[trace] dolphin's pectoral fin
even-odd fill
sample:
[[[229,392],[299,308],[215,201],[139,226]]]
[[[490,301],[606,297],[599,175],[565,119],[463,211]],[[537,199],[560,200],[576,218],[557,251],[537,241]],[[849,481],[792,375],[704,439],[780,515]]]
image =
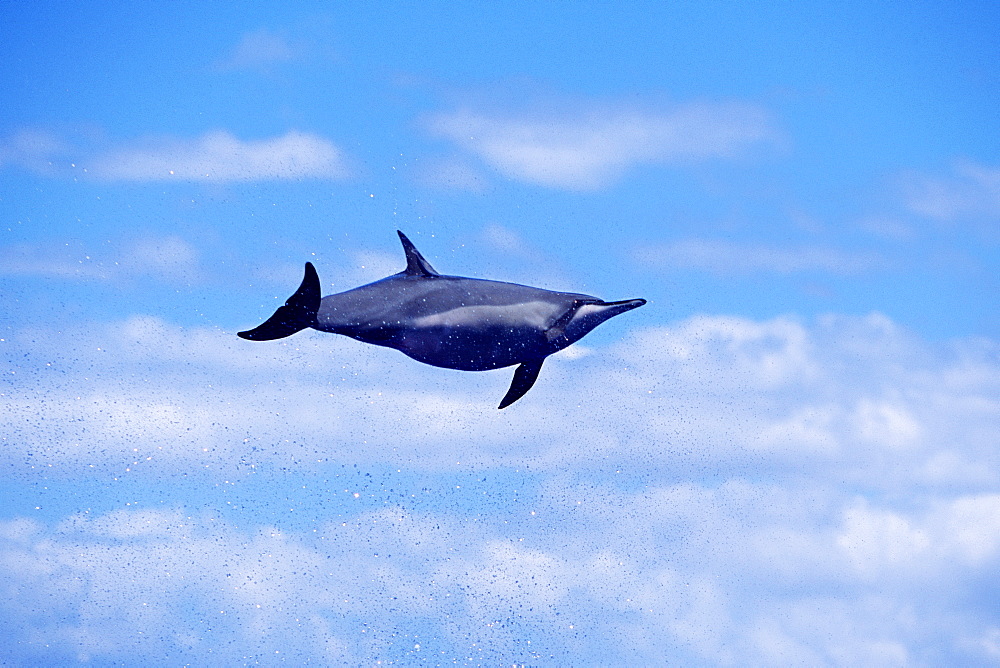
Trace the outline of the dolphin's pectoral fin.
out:
[[[580,300],[575,300],[572,306],[568,309],[545,330],[545,337],[550,343],[556,340],[563,335],[566,327],[571,321],[580,304]]]
[[[285,337],[312,326],[316,323],[316,319],[321,299],[321,289],[318,275],[313,265],[307,262],[305,266],[305,274],[299,288],[286,302],[284,306],[278,308],[270,318],[256,328],[238,333],[241,338],[257,341],[273,340]]]
[[[592,300],[576,299],[571,306],[550,325],[545,331],[546,338],[550,343],[555,341],[564,335],[566,328],[573,319],[577,311],[582,305],[590,303],[599,303],[599,300]]]
[[[403,246],[407,262],[407,267],[402,273],[408,276],[421,277],[430,277],[439,276],[439,274],[429,263],[415,247],[402,231],[397,230],[397,233]]]
[[[536,381],[543,364],[544,358],[521,363],[515,371],[511,385],[507,393],[497,408],[502,409],[512,404],[526,394],[531,388]]]

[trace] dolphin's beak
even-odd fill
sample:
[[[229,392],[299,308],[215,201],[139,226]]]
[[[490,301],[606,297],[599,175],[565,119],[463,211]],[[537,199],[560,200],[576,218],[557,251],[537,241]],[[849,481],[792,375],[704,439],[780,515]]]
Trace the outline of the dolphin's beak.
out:
[[[600,324],[616,316],[644,305],[647,301],[643,299],[633,299],[612,302],[598,301],[582,303],[573,313],[570,321],[563,332],[564,339],[560,346],[564,347],[578,340]]]
[[[610,317],[629,311],[644,305],[648,302],[644,299],[637,299],[625,300],[610,302],[603,302],[600,306],[607,307],[612,307],[609,311],[612,315]]]

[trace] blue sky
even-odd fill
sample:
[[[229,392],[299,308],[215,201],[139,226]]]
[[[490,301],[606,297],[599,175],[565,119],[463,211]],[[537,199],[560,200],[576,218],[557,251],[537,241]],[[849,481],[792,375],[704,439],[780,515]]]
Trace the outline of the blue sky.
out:
[[[1000,316],[999,15],[991,3],[629,3],[422,3],[233,5],[221,3],[6,5],[0,10],[0,85],[8,95],[0,120],[0,337],[4,365],[0,396],[0,659],[7,664],[177,665],[444,665],[994,665],[1000,661],[1000,618],[994,581],[1000,561]],[[547,363],[535,388],[515,406],[497,412],[511,372],[463,373],[422,366],[395,352],[312,331],[263,345],[234,335],[262,321],[296,288],[305,260],[316,264],[326,293],[347,289],[402,269],[396,229],[403,229],[439,271],[650,303],[603,326]]]

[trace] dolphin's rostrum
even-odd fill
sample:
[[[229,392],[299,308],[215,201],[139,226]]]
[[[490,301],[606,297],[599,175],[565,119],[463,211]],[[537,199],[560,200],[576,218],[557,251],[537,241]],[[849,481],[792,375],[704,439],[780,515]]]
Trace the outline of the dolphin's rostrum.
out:
[[[588,295],[551,291],[512,283],[439,275],[402,232],[398,232],[408,263],[402,272],[351,290],[321,298],[319,279],[313,264],[306,262],[304,279],[295,294],[265,322],[254,329],[237,333],[244,339],[259,341],[283,338],[307,328],[349,336],[363,342],[394,348],[421,362],[438,367],[476,371],[489,370],[518,364],[509,390],[498,407],[503,409],[519,399],[532,387],[547,356],[571,345],[604,321],[647,303],[642,299],[607,302]]]

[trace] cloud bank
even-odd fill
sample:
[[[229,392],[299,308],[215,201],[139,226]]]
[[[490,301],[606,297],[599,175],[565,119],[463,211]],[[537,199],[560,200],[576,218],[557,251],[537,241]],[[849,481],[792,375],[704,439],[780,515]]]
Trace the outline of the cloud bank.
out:
[[[252,344],[211,328],[181,328],[139,315],[112,325],[60,332],[20,330],[7,341],[0,467],[12,482],[83,492],[96,483],[105,508],[10,519],[0,526],[1,601],[8,659],[19,663],[136,660],[148,663],[212,656],[221,661],[395,662],[645,664],[667,659],[688,665],[897,665],[994,663],[1000,624],[987,583],[1000,564],[1000,466],[995,435],[1000,413],[1000,345],[979,338],[930,345],[874,313],[864,317],[830,316],[808,322],[703,315],[636,333],[581,360],[555,356],[517,414],[492,408],[509,374],[460,374],[414,364],[395,353],[328,336],[303,335],[270,345]],[[160,501],[139,503],[120,489],[152,489]]]

